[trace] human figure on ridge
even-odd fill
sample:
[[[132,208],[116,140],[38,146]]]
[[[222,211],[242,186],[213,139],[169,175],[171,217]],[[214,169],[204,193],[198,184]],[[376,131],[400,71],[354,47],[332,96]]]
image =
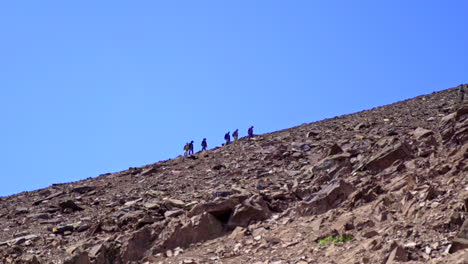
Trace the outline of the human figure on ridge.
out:
[[[183,150],[184,148],[184,156],[186,156],[188,154],[189,150],[189,143],[187,143],[185,144]]]
[[[207,149],[207,144],[206,139],[205,137],[202,141],[201,145],[202,147],[202,151],[206,151]]]
[[[254,126],[251,126],[248,130],[248,137],[251,138],[254,136],[253,131]]]
[[[230,132],[227,132],[224,137],[224,138],[226,141],[225,145],[226,143],[226,145],[230,143]]]
[[[238,139],[238,129],[236,129],[233,133],[232,135],[234,139],[234,141],[237,141]]]
[[[457,91],[459,99],[459,103],[463,103],[464,101],[465,91],[466,93],[465,89],[465,86],[468,86],[465,84],[460,84],[458,87],[458,91]]]
[[[194,153],[193,149],[194,149],[193,145],[194,141],[191,141],[189,144],[189,148],[188,153],[189,155]]]

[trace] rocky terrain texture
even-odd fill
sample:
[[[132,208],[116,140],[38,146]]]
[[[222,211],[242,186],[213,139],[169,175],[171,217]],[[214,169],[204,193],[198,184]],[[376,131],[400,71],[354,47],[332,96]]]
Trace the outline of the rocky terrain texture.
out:
[[[55,184],[47,188],[0,198],[0,263],[46,264],[51,263],[81,264],[142,263],[235,263],[280,264],[332,263],[371,264],[411,263],[454,264],[468,263],[468,103],[456,105],[456,90],[452,88],[382,107],[312,123],[240,140],[208,151],[119,172],[106,174],[73,183]]]

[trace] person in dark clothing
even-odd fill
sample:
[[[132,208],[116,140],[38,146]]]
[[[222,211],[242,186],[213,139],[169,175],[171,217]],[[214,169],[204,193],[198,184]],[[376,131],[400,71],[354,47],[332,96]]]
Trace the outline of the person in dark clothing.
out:
[[[201,145],[202,147],[202,151],[206,151],[207,149],[207,144],[206,139],[205,137],[202,141]]]
[[[248,137],[251,138],[254,136],[253,131],[254,126],[251,126],[248,130]]]
[[[233,133],[232,135],[234,139],[234,141],[237,141],[238,139],[238,129],[236,129]]]
[[[457,93],[458,93],[459,101],[459,103],[463,103],[464,102],[465,92],[465,88],[466,84],[462,84],[460,85],[459,85]]]
[[[193,149],[193,145],[194,141],[191,141],[189,144],[189,148],[188,153],[189,155],[194,153]]]
[[[226,141],[225,145],[226,143],[226,145],[230,143],[230,132],[227,132],[224,137],[224,138]]]

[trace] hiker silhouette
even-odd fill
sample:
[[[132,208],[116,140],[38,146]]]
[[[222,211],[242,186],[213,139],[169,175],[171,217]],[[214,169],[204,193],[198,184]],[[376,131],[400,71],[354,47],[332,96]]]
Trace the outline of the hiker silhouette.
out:
[[[207,144],[206,139],[205,137],[202,141],[201,145],[202,147],[202,151],[206,151],[207,147]]]
[[[230,143],[230,132],[227,132],[224,137],[224,138],[226,141],[225,145],[226,143],[226,145]]]

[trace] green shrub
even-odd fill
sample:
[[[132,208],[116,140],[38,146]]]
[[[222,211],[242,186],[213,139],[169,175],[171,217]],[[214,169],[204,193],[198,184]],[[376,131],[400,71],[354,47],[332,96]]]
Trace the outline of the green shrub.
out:
[[[318,243],[318,244],[320,247],[325,246],[331,243],[342,243],[347,242],[352,240],[354,238],[351,236],[345,236],[337,237],[329,236],[319,240]]]

